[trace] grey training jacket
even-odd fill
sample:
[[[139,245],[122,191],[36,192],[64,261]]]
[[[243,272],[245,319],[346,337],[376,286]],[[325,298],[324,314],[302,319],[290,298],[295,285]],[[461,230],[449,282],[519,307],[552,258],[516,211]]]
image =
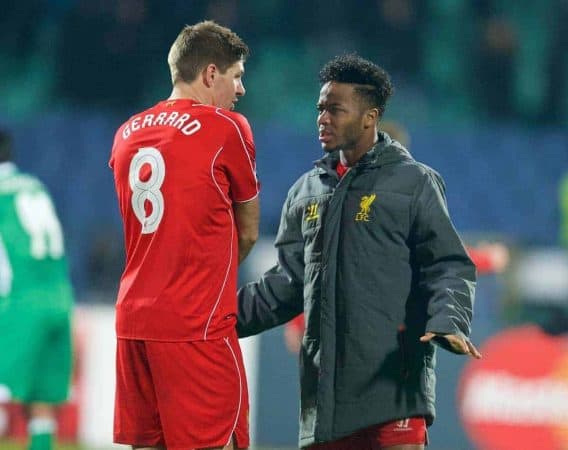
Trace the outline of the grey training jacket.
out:
[[[286,322],[305,311],[306,329],[300,356],[301,403],[300,408],[300,447],[338,439],[372,425],[413,416],[425,416],[429,426],[435,418],[435,346],[419,342],[419,338],[427,331],[469,336],[475,285],[475,269],[448,215],[442,178],[434,170],[414,160],[405,148],[384,133],[379,133],[378,143],[340,180],[335,170],[339,154],[333,153],[316,162],[316,167],[299,178],[289,191],[275,243],[278,251],[278,263],[257,282],[247,284],[238,292],[239,308],[237,329],[240,337],[252,335]],[[444,347],[446,341],[442,339],[436,342]]]

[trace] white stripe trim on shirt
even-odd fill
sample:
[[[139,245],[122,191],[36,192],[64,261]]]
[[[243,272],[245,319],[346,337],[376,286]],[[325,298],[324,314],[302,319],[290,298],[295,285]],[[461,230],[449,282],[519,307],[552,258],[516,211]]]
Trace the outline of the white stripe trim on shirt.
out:
[[[214,183],[222,197],[229,207],[227,211],[231,220],[231,237],[229,245],[230,252],[228,264],[226,269],[225,276],[216,301],[208,319],[204,332],[204,340],[207,340],[208,329],[209,327],[215,312],[219,304],[227,282],[232,262],[233,254],[233,244],[235,223],[234,220],[230,200],[226,198],[215,178],[214,171],[214,165],[217,158],[223,149],[222,146],[217,152],[211,163],[211,176]]]
[[[242,136],[241,130],[234,120],[224,114],[220,108],[216,108],[216,113],[220,116],[231,122],[237,131],[244,151],[246,156],[249,163],[250,168],[255,180],[257,186],[258,188],[258,179],[257,179],[255,166],[251,160],[250,156],[247,150],[245,142]]]
[[[248,199],[244,200],[234,200],[234,203],[245,203],[250,201],[253,200],[259,196],[260,192],[261,191],[257,191],[257,193],[252,197]]]
[[[238,402],[237,411],[234,424],[228,439],[226,446],[230,444],[232,437],[236,429],[241,409],[242,397],[243,385],[241,373],[237,359],[234,351],[230,344],[229,339],[225,336],[224,340],[230,351],[234,360],[239,380],[239,398]]]
[[[211,177],[216,187],[223,199],[228,205],[232,205],[232,203],[230,199],[225,196],[221,188],[215,178],[214,167],[217,159],[224,148],[222,147],[221,146],[215,155],[212,160],[210,169]]]

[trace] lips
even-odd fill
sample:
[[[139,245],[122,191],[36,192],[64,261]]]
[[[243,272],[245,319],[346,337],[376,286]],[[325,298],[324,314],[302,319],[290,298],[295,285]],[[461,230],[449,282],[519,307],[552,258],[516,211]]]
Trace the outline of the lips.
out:
[[[324,131],[319,133],[319,141],[323,143],[327,142],[332,139],[333,134],[327,131]]]

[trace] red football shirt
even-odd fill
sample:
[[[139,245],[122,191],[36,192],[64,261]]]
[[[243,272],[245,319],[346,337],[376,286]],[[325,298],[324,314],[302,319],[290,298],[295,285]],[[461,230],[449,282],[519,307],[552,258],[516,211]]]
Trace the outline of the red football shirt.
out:
[[[113,170],[120,211],[123,220],[126,251],[126,265],[120,283],[117,301],[116,330],[119,338],[169,341],[204,340],[225,336],[228,329],[235,326],[238,253],[238,238],[232,206],[234,202],[245,202],[257,197],[259,189],[255,165],[255,149],[251,129],[246,119],[238,113],[184,99],[163,101],[151,108],[132,117],[117,130],[109,164]]]

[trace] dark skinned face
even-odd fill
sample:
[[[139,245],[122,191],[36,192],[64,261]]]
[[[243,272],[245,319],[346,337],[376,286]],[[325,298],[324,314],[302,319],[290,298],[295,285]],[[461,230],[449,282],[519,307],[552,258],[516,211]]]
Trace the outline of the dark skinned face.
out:
[[[365,112],[359,96],[354,90],[354,85],[345,83],[329,82],[322,86],[317,106],[318,112],[317,122],[319,133],[319,140],[324,151],[329,152],[340,150],[346,151],[359,149],[366,139]]]

